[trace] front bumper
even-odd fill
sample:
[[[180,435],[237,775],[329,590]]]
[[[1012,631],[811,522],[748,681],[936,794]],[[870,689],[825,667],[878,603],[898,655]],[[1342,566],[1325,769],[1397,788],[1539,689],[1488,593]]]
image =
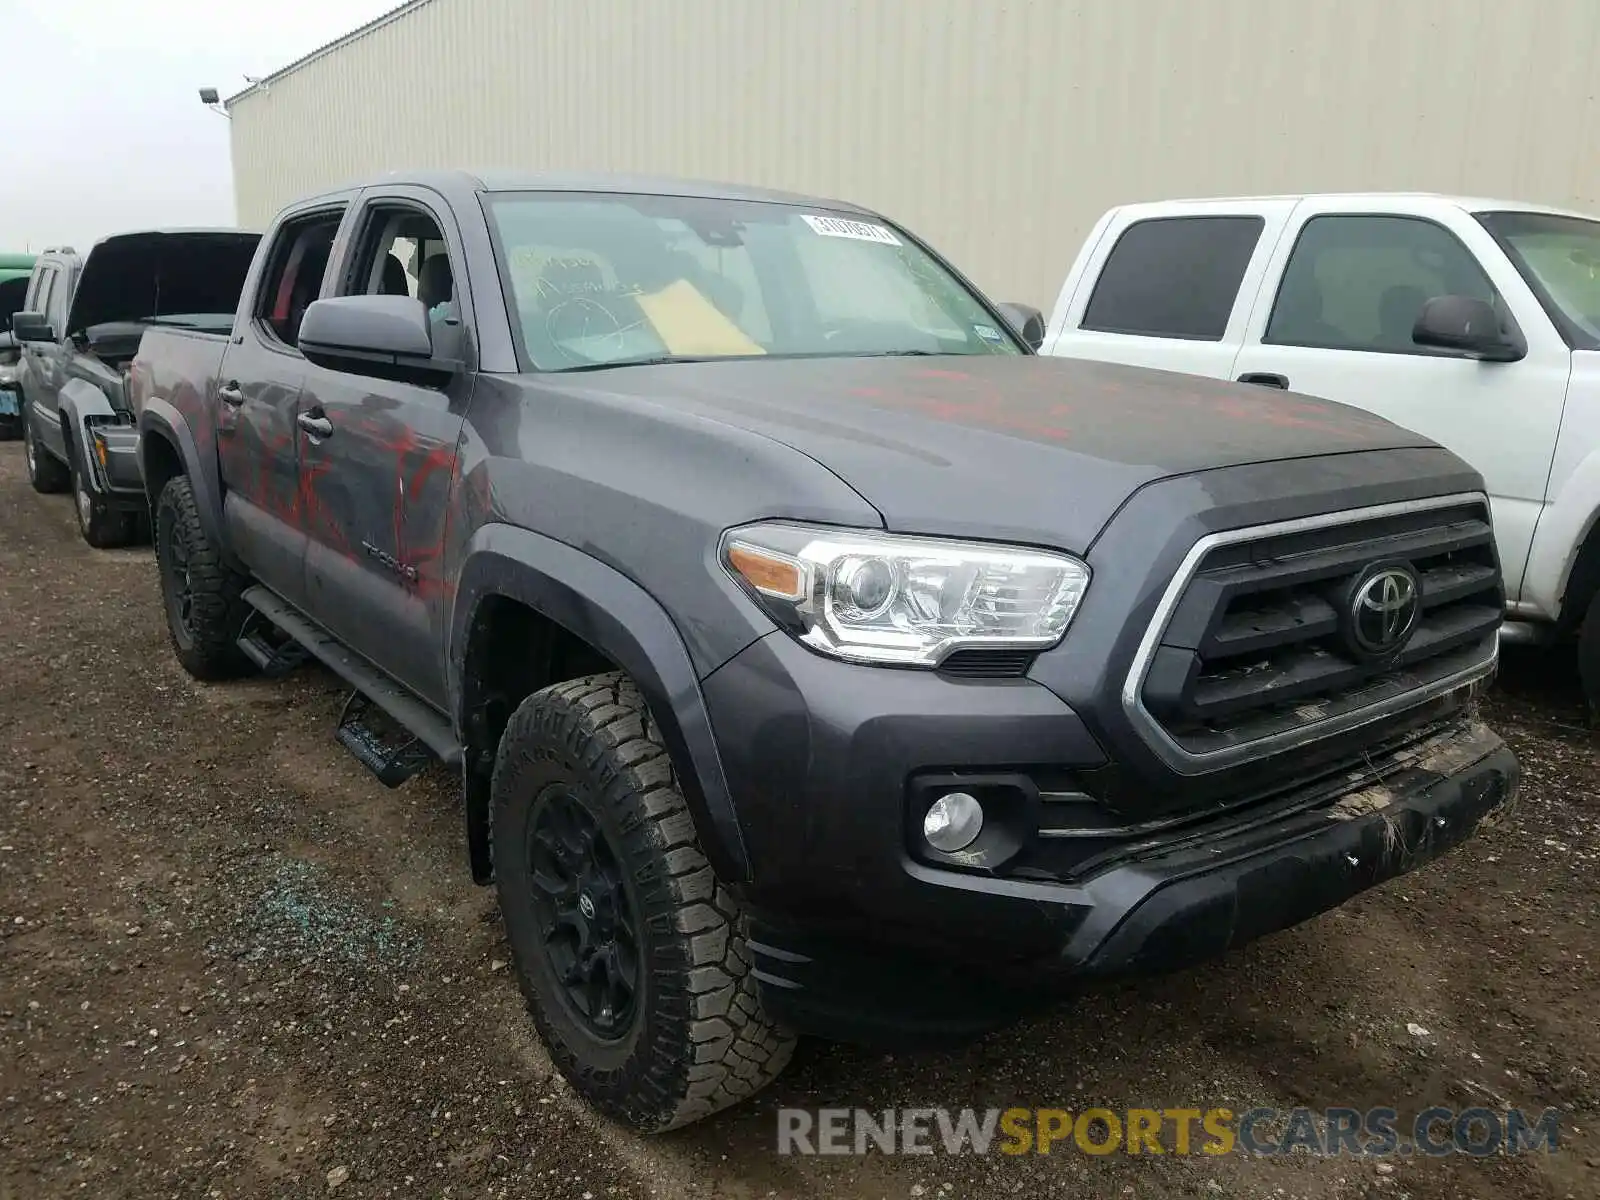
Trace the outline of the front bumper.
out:
[[[85,442],[88,454],[93,461],[92,476],[97,500],[113,511],[146,511],[148,507],[138,455],[138,434],[136,428],[129,425],[93,422],[86,427]]]
[[[918,852],[916,783],[929,773],[1038,776],[1105,768],[1104,754],[1072,710],[1051,691],[1029,680],[961,681],[921,672],[847,666],[821,659],[779,633],[757,643],[709,678],[705,691],[756,874],[747,886],[754,967],[771,1011],[804,1032],[847,1040],[904,1043],[963,1036],[1002,1024],[1076,978],[1181,968],[1312,916],[1446,852],[1511,803],[1518,765],[1499,737],[1473,718],[1466,693],[1417,710],[1410,724],[1395,726],[1335,762],[1296,758],[1301,776],[1279,781],[1257,799],[1130,839],[1073,870],[1052,871],[1049,859],[1019,855],[1002,871],[973,870]]]

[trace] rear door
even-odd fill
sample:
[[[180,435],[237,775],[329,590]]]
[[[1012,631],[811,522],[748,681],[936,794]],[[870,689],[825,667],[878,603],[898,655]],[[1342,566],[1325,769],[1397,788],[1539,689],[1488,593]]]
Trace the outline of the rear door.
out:
[[[1291,199],[1130,206],[1110,213],[1085,246],[1052,316],[1044,347],[1046,353],[1179,371],[1221,378],[1229,373],[1268,262],[1294,203]]]
[[[1491,497],[1497,538],[1509,599],[1518,598],[1535,525],[1542,507],[1571,368],[1570,350],[1519,274],[1477,220],[1450,203],[1375,197],[1354,209],[1348,197],[1305,201],[1297,210],[1268,271],[1268,283],[1233,368],[1238,376],[1276,376],[1294,390],[1366,409],[1448,447],[1483,474]],[[1411,343],[1411,329],[1425,300],[1448,293],[1501,302],[1514,316],[1528,344],[1527,357],[1512,363],[1481,362]]]
[[[314,202],[288,211],[274,228],[246,286],[248,309],[243,306],[223,361],[215,403],[220,473],[224,488],[224,519],[230,544],[257,579],[289,601],[303,608],[306,531],[312,508],[301,491],[300,456],[302,441],[295,417],[307,366],[296,345],[300,318],[322,291],[348,205],[348,197]]]
[[[389,379],[315,364],[308,365],[299,406],[302,417],[322,423],[323,436],[303,433],[300,454],[309,517],[306,565],[306,611],[347,644],[426,699],[442,706],[446,701],[442,632],[446,621],[441,558],[450,483],[473,377],[472,314],[465,287],[456,287],[465,260],[460,232],[450,208],[426,188],[403,187],[365,193],[341,274],[329,291],[346,295],[373,294],[408,295],[429,310],[436,359],[459,364],[452,373]]]

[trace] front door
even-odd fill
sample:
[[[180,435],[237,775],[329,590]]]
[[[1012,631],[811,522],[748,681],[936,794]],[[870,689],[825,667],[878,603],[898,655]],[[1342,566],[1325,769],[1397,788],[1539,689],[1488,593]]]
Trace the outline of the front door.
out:
[[[58,412],[64,354],[60,342],[64,335],[67,294],[70,290],[67,270],[53,265],[43,268],[33,302],[50,323],[55,343],[28,343],[23,350],[27,365],[25,388],[33,437],[56,457],[65,460],[65,444]]]
[[[303,605],[307,513],[300,488],[301,439],[296,417],[307,365],[296,347],[299,320],[321,290],[343,207],[326,207],[287,217],[276,230],[259,277],[246,286],[253,303],[248,317],[238,322],[219,374],[216,401],[219,467],[224,488],[224,518],[230,543],[255,578],[294,604]]]
[[[473,375],[468,371],[470,312],[452,283],[462,254],[459,232],[444,206],[432,205],[425,189],[396,189],[365,201],[355,223],[348,265],[335,289],[342,294],[410,295],[430,311],[436,358],[463,363],[463,369],[428,379],[379,378],[315,364],[308,366],[298,412],[324,432],[303,434],[301,449],[304,490],[310,503],[305,588],[307,612],[346,643],[428,701],[446,704],[443,630],[447,619],[441,560],[450,485]]]
[[[1272,305],[1259,305],[1233,370],[1234,376],[1280,376],[1290,389],[1368,410],[1448,447],[1483,475],[1490,495],[1502,568],[1509,598],[1518,598],[1534,530],[1542,506],[1570,371],[1570,351],[1522,280],[1495,249],[1488,234],[1463,212],[1452,226],[1446,213],[1436,220],[1403,213],[1319,212],[1314,201],[1295,215],[1304,222],[1283,241],[1271,277],[1282,278]],[[1529,353],[1512,363],[1481,362],[1412,344],[1410,331],[1425,300],[1449,293],[1506,304],[1521,316]]]

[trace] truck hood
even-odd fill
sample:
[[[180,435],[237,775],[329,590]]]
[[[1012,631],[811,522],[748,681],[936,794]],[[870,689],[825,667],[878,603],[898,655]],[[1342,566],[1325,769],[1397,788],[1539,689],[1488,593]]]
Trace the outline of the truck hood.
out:
[[[78,333],[98,325],[194,314],[230,314],[236,310],[259,234],[235,230],[177,230],[130,233],[107,238],[95,245],[83,265],[68,316],[66,333]]]
[[[1291,393],[1154,370],[1042,356],[945,356],[737,360],[619,368],[590,375],[575,389],[672,407],[761,434],[805,454],[835,474],[877,508],[890,530],[1023,541],[1083,552],[1121,505],[1139,488],[1157,479],[1248,464],[1432,445],[1428,439],[1360,410]]]

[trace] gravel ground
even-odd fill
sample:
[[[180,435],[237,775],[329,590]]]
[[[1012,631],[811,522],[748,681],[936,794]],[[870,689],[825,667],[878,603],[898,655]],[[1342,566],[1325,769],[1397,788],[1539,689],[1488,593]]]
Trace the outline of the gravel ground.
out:
[[[78,538],[66,498],[32,494],[16,446],[0,451],[0,612],[9,631],[0,663],[0,1200],[42,1197],[724,1197],[1220,1196],[1425,1199],[1600,1196],[1600,881],[1600,773],[1569,676],[1551,660],[1509,654],[1489,715],[1522,754],[1527,779],[1516,817],[1443,860],[1314,921],[1181,976],[1094,989],[1049,1014],[956,1053],[907,1057],[806,1043],[790,1073],[754,1103],[672,1136],[643,1140],[597,1121],[554,1074],[520,1007],[492,893],[468,883],[450,780],[432,774],[391,793],[377,784],[331,740],[342,689],[315,668],[279,681],[200,687],[179,671],[168,648],[148,549],[95,553]],[[1390,1105],[1410,1114],[1432,1103],[1561,1109],[1561,1148],[1555,1155],[1393,1161],[1168,1157],[781,1157],[775,1154],[777,1105],[1150,1107]]]

